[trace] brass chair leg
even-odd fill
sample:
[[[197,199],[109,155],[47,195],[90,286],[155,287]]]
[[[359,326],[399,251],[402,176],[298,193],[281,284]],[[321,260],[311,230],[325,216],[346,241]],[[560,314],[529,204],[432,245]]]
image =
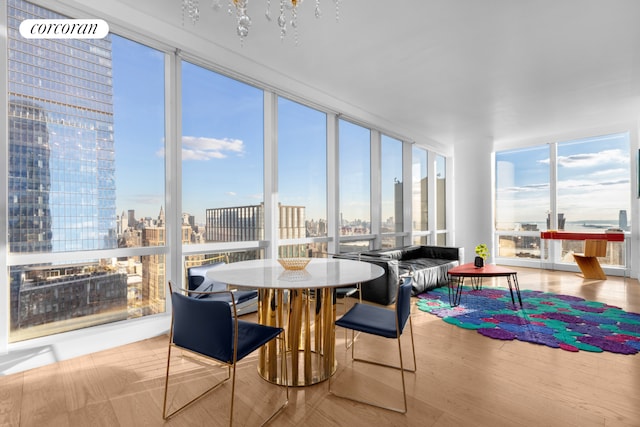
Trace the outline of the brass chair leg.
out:
[[[345,329],[345,348],[348,349],[354,344],[355,340],[359,337],[360,333],[360,332],[355,333],[352,329],[352,337],[350,342],[349,343],[348,336],[348,330]],[[361,283],[357,283],[356,285],[359,298],[358,302],[362,304],[363,303],[362,296],[362,290]],[[347,311],[346,306],[346,302],[345,304],[345,308],[344,312],[346,313]]]
[[[282,356],[280,361],[281,365],[281,371],[283,372],[284,382],[286,390],[286,398],[284,403],[267,419],[260,425],[263,426],[267,424],[283,411],[288,405],[289,401],[289,393],[288,376],[286,360],[286,342],[284,336],[283,337],[284,332],[276,339],[280,340],[281,346]]]
[[[167,420],[185,409],[190,406],[204,396],[213,391],[230,379],[230,375],[223,379],[194,398],[170,413],[167,413],[167,403],[169,380],[171,349],[173,346],[172,344],[169,348],[168,354],[167,367],[165,379],[164,399],[163,406],[163,419]],[[228,372],[229,375],[229,369]]]

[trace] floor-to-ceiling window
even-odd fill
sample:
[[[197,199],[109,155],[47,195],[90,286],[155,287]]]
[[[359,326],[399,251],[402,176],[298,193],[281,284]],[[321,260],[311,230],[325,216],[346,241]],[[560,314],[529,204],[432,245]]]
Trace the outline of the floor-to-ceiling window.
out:
[[[18,26],[22,20],[30,18],[62,19],[59,14],[20,0],[11,0],[7,5],[9,46],[8,55],[8,236],[10,291],[10,341],[17,341],[165,311],[164,249],[150,249],[133,256],[120,249],[163,245],[161,235],[145,231],[159,226],[154,219],[164,206],[164,55],[158,51],[112,34],[103,39],[26,39],[20,36]]]
[[[557,203],[558,229],[582,232],[600,232],[615,229],[622,231],[630,231],[630,196],[631,192],[630,177],[629,133],[620,133],[586,138],[569,141],[558,142],[556,159],[557,175]],[[603,265],[625,266],[625,242],[610,242],[608,246],[606,257],[599,259]],[[555,255],[563,262],[573,261],[571,254],[583,252],[583,241],[562,241],[562,252]]]
[[[371,217],[371,130],[344,120],[339,120],[339,156],[340,160],[339,175],[339,200],[340,252],[354,251],[368,249],[370,245]]]
[[[279,236],[280,242],[279,257],[320,256],[327,253],[326,239],[321,239],[327,236],[327,147],[326,114],[279,96],[277,109],[278,125],[278,164]],[[309,239],[309,242],[297,243],[287,242],[296,239]]]
[[[616,230],[630,232],[631,184],[630,144],[628,132],[555,142],[545,145],[496,153],[496,204],[495,225],[498,244],[498,257],[511,260],[541,259],[552,264],[573,264],[573,253],[582,252],[584,242],[580,240],[540,241],[540,230],[559,230],[588,233]],[[607,256],[600,259],[601,264],[613,267],[626,267],[626,244],[613,242],[608,245]]]
[[[435,162],[436,173],[435,194],[435,201],[436,243],[437,245],[444,246],[448,243],[447,240],[447,186],[447,168],[446,157],[441,155],[436,155]]]
[[[181,61],[182,89],[182,213],[183,244],[208,244],[213,252],[217,243],[260,241],[265,238],[265,211],[263,189],[263,153],[264,149],[263,126],[263,91],[190,62]],[[231,261],[259,257],[260,251],[243,251],[230,254]],[[204,257],[199,254],[188,256],[192,261]]]
[[[424,234],[428,231],[429,220],[428,222],[428,195],[429,191],[428,180],[428,151],[420,147],[412,146],[412,199],[411,203],[412,211],[412,231],[414,235],[413,244],[428,244],[429,240],[428,235]]]
[[[540,259],[540,231],[546,229],[545,222],[550,214],[550,184],[549,146],[545,145],[522,149],[504,151],[496,153],[495,160],[496,191],[495,196],[495,229],[497,233],[497,257]]]
[[[403,143],[399,140],[383,134],[381,138],[381,232],[382,235],[381,242],[381,248],[387,248],[402,247],[404,237],[400,234],[404,231],[403,220],[404,205],[403,196],[403,174],[402,161]]]

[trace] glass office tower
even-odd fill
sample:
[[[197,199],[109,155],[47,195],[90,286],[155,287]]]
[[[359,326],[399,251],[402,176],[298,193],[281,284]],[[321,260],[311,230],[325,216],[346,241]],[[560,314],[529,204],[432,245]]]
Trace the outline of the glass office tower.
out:
[[[116,206],[111,39],[26,39],[20,36],[19,25],[25,19],[57,19],[65,17],[20,0],[8,0],[9,118],[8,223],[10,254],[81,251],[116,248]],[[116,273],[96,260],[75,264],[50,263],[11,268],[11,296],[12,328],[21,328],[99,313],[106,309],[118,311],[122,306],[126,308],[126,275]]]
[[[50,201],[50,148],[48,138],[47,121],[44,109],[31,100],[17,99],[11,101],[9,107],[9,151],[8,166],[9,188],[9,248],[12,253],[52,252]]]
[[[9,175],[10,215],[10,231],[13,235],[11,252],[67,251],[116,248],[115,165],[113,128],[113,109],[111,43],[109,38],[84,40],[23,39],[17,30],[22,19],[44,18],[54,19],[62,16],[26,2],[11,0],[8,7],[9,21],[9,62],[10,124],[29,122],[34,126],[19,133],[10,131],[10,153],[18,158],[11,161],[13,169]],[[45,207],[36,212],[26,209],[13,209],[12,203],[23,205],[27,193],[48,185],[49,213]],[[49,216],[51,229],[37,235],[21,231],[23,216]],[[32,159],[37,153],[41,157],[39,167],[42,173],[28,174]],[[27,245],[27,239],[50,240],[51,246],[41,244]],[[50,153],[47,161],[43,149]]]

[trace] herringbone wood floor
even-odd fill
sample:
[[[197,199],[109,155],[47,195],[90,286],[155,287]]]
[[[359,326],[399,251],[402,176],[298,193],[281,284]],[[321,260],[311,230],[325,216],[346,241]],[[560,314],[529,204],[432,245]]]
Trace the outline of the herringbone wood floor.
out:
[[[493,340],[443,322],[434,316],[414,310],[413,320],[418,366],[417,373],[407,375],[408,413],[403,415],[342,400],[328,394],[326,383],[304,388],[292,388],[289,407],[271,424],[277,426],[438,426],[640,426],[640,355],[628,356],[607,353],[569,352],[522,342]],[[0,378],[0,426],[207,426],[226,425],[227,400],[219,394],[210,395],[166,423],[161,417],[167,336],[160,337]],[[619,306],[629,311],[640,312],[640,286],[637,280],[614,278],[604,281],[584,280],[574,274],[517,268],[521,287],[574,295]],[[334,386],[348,392],[367,394],[391,403],[400,404],[400,379],[397,372],[367,365],[346,363],[346,353],[342,345],[343,331],[338,329],[338,370]],[[238,374],[236,412],[237,425],[255,425],[255,412],[274,404],[271,400],[281,397],[281,388],[262,381],[255,369],[257,355],[251,355],[243,362]],[[180,358],[181,378],[172,392],[182,396],[195,393],[209,378],[202,374],[201,364]],[[396,349],[392,340],[363,339],[358,343],[362,354],[385,354],[390,361]],[[484,286],[506,286],[498,278]]]

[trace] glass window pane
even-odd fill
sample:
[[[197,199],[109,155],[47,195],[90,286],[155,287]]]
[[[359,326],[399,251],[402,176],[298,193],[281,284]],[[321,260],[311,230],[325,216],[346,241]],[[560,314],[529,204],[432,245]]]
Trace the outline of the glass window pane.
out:
[[[325,258],[329,256],[328,249],[328,244],[325,242],[318,242],[316,243],[303,244],[281,245],[278,248],[278,256],[281,258],[312,257],[321,258]]]
[[[627,133],[622,133],[559,143],[557,147],[558,205],[558,216],[562,218],[565,230],[576,231],[602,231],[609,228],[619,228],[629,231],[630,217],[630,172],[629,137]]]
[[[424,231],[428,230],[428,174],[427,151],[423,149],[414,146],[412,149],[412,214],[413,220],[412,231]]]
[[[24,18],[61,19],[62,15],[19,0],[8,5],[10,47],[9,52],[9,145],[8,196],[9,251],[15,253],[41,253],[39,265],[20,265],[10,267],[10,340],[15,341],[164,311],[164,255],[155,255],[153,263],[143,263],[140,256],[121,261],[114,259],[87,260],[81,251],[146,246],[143,230],[158,227],[164,204],[164,53],[111,34],[103,39],[23,39],[16,28]],[[47,254],[53,252],[78,252],[78,260],[52,264]],[[142,300],[134,299],[133,281],[139,287]],[[164,239],[153,244],[163,246]]]
[[[402,151],[402,142],[382,134],[381,141],[381,204],[382,222],[381,233],[399,232],[403,232],[403,218]]]
[[[340,235],[352,235],[369,234],[371,229],[370,224],[370,152],[370,130],[340,119],[339,127],[340,189]]]
[[[404,237],[402,236],[382,236],[381,241],[381,248],[384,249],[389,249],[396,248],[404,246]]]
[[[557,152],[558,197],[557,202],[560,225],[564,230],[582,232],[602,232],[608,229],[630,230],[630,175],[629,136],[627,132],[558,143]],[[608,243],[606,257],[598,258],[601,265],[626,266],[624,243]],[[584,241],[562,241],[561,262],[574,262],[572,253],[582,253],[584,249]]]
[[[183,257],[184,267],[184,279],[186,284],[188,282],[187,275],[187,270],[192,267],[195,267],[207,264],[218,263],[231,263],[249,260],[264,259],[263,249],[258,249],[256,250],[251,250],[231,252],[207,253],[203,254],[187,255]]]
[[[361,241],[341,241],[339,247],[339,253],[356,252],[360,252],[365,251],[371,249],[371,240],[363,240]]]
[[[437,230],[445,230],[447,226],[446,221],[446,157],[438,155],[436,157],[436,226]]]
[[[326,151],[326,114],[280,97],[278,103],[278,191],[280,206],[280,239],[327,236],[327,186],[326,182],[327,172]]]
[[[264,235],[263,171],[263,91],[187,62],[182,62],[182,198],[184,215],[193,223],[190,243],[262,240]]]
[[[500,152],[496,153],[496,213],[495,226],[497,231],[514,231],[513,235],[500,233],[498,240],[498,257],[540,258],[540,231],[547,229],[546,223],[550,207],[549,166],[549,147],[545,145],[530,148]]]
[[[518,150],[497,152],[496,154],[496,230],[520,230],[527,228],[544,229],[548,212],[550,207],[549,202],[550,195],[549,184],[549,148],[547,145]]]
[[[413,245],[429,245],[430,243],[430,237],[428,236],[414,236],[413,239]]]
[[[135,318],[165,311],[165,255],[153,255],[120,259],[81,260],[68,264],[39,264],[10,267],[11,302],[10,306],[11,318],[10,343],[118,321]]]
[[[115,145],[117,224],[118,247],[145,246],[141,239],[141,230],[146,227],[164,227],[165,160],[164,156],[165,124],[164,99],[164,54],[124,38],[112,35],[113,53],[114,118],[115,124],[114,129]]]

